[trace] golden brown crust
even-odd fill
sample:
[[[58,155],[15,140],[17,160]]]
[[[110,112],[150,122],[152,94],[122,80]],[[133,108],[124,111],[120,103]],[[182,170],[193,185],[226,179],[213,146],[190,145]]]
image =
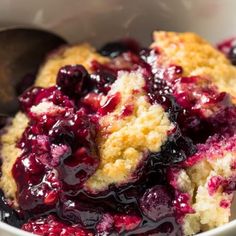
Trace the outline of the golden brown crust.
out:
[[[236,67],[232,65],[228,59],[221,52],[216,49],[206,41],[199,36],[193,33],[185,33],[167,32],[162,31],[158,32],[154,32],[154,41],[151,47],[153,48],[157,47],[160,52],[161,62],[165,65],[175,64],[182,66],[184,71],[184,75],[188,76],[197,75],[203,76],[209,78],[218,87],[220,91],[228,92],[234,97],[236,97]],[[236,98],[234,98],[235,103],[236,102]]]
[[[96,53],[96,49],[94,48],[90,45],[86,43],[72,46],[69,46],[61,48],[51,55],[50,54],[45,63],[41,68],[37,77],[35,84],[37,86],[45,87],[49,87],[55,85],[56,81],[56,77],[58,72],[61,67],[67,65],[80,64],[84,66],[89,72],[90,70],[91,61],[95,60],[101,63],[105,63],[105,62],[109,61],[109,59],[100,55]]]
[[[13,178],[12,173],[12,168],[18,156],[20,155],[21,151],[20,149],[16,147],[16,144],[22,135],[28,123],[28,118],[22,113],[20,112],[16,114],[16,115],[13,119],[11,125],[5,128],[6,132],[0,137],[0,141],[2,146],[1,149],[2,167],[1,172],[2,170],[2,175],[0,179],[0,187],[4,192],[6,197],[10,198],[11,199],[15,199],[16,189],[17,189],[15,181]]]
[[[161,105],[157,104],[153,105],[149,103],[146,92],[144,88],[145,80],[140,72],[134,72],[130,73],[124,72],[120,72],[117,79],[109,92],[107,98],[113,94],[119,93],[121,96],[121,101],[114,111],[102,117],[99,122],[100,128],[97,143],[100,155],[100,163],[99,167],[93,176],[87,181],[87,186],[90,190],[97,191],[105,189],[111,184],[119,185],[128,181],[132,182],[132,176],[143,158],[145,153],[149,151],[154,152],[160,151],[160,147],[168,139],[168,132],[172,130],[174,126],[170,121],[167,114],[164,110]],[[122,116],[122,113],[126,105],[132,105],[132,113],[126,116]]]

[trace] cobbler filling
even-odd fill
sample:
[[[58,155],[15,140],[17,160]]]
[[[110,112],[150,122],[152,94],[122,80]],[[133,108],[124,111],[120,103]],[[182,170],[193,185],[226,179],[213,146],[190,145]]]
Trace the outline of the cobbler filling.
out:
[[[159,52],[155,50],[143,49],[130,40],[106,44],[99,52],[103,55],[111,58],[110,62],[103,64],[93,61],[90,75],[82,65],[68,65],[61,68],[58,73],[56,86],[48,88],[32,87],[25,91],[19,98],[21,110],[25,112],[30,120],[28,125],[17,145],[23,151],[15,163],[12,172],[18,188],[17,197],[20,208],[16,211],[12,210],[1,194],[1,202],[2,208],[1,219],[10,224],[40,235],[56,235],[62,232],[66,235],[172,235],[182,235],[181,226],[184,215],[195,212],[190,205],[188,194],[176,191],[167,178],[167,173],[170,166],[176,168],[186,165],[188,158],[196,153],[200,143],[204,142],[216,133],[231,137],[234,133],[235,128],[236,108],[232,105],[228,94],[219,92],[207,79],[199,77],[184,77],[182,68],[177,65],[171,65],[167,68],[157,64]],[[120,70],[129,72],[140,70],[145,80],[145,89],[151,104],[160,104],[169,115],[170,120],[175,124],[175,129],[168,135],[168,139],[157,153],[148,153],[148,157],[141,162],[135,174],[137,181],[119,186],[112,185],[107,189],[98,193],[94,193],[84,187],[85,183],[96,171],[100,162],[96,140],[96,134],[99,128],[99,119],[115,109],[120,100],[119,93],[112,95],[102,107],[100,103],[100,97],[108,93]],[[235,48],[231,48],[227,53],[233,64],[235,64]],[[127,105],[121,114],[125,117],[132,113],[132,105]],[[38,105],[44,105],[49,107],[48,112],[40,113],[36,110]],[[212,180],[212,185],[217,184],[217,180]],[[222,201],[222,206],[228,204]]]

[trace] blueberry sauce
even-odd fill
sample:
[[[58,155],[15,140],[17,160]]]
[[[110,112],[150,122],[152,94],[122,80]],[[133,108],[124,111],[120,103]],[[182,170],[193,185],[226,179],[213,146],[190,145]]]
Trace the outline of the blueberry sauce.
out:
[[[231,201],[229,200],[224,199],[220,201],[220,207],[225,208],[229,208],[231,205]]]
[[[222,185],[223,179],[221,176],[215,176],[211,177],[211,178],[208,183],[208,191],[210,195],[213,195],[215,192],[216,194],[216,192],[221,185]]]
[[[93,234],[89,234],[89,232],[83,229],[82,229],[78,226],[77,225],[71,226],[65,222],[58,220],[55,216],[51,215],[50,215],[46,218],[40,218],[35,221],[32,220],[27,223],[23,225],[22,229],[26,231],[33,232],[38,235],[43,235],[47,236],[56,235],[62,235],[67,236],[71,235],[80,236],[88,236]]]
[[[129,116],[133,113],[134,109],[134,106],[130,104],[125,106],[124,107],[122,110],[121,115],[123,117]]]
[[[100,107],[102,108],[98,109],[98,114],[102,115],[102,116],[107,114],[108,113],[112,112],[120,102],[121,98],[120,97],[120,93],[117,93],[109,97],[108,98],[105,104]]]
[[[199,142],[205,142],[209,136],[218,133],[227,134],[230,138],[234,133],[236,111],[227,94],[218,92],[216,88],[206,79],[199,77],[184,77],[182,68],[176,65],[171,65],[165,68],[158,64],[158,50],[141,49],[135,42],[127,40],[106,45],[98,52],[111,58],[110,62],[103,64],[93,61],[90,75],[82,65],[68,65],[59,69],[56,86],[48,88],[32,87],[25,91],[19,98],[21,110],[25,112],[30,121],[17,145],[22,151],[14,165],[12,172],[17,185],[17,198],[20,208],[18,213],[2,201],[3,211],[10,214],[10,218],[2,217],[4,221],[28,231],[41,235],[59,235],[123,235],[182,235],[181,225],[183,217],[194,212],[189,203],[190,199],[189,195],[175,190],[173,182],[169,178],[168,169],[190,164],[188,157],[192,161],[197,150],[205,148]],[[84,187],[85,182],[98,168],[100,160],[96,143],[96,134],[99,128],[99,118],[114,110],[121,100],[119,92],[108,99],[104,106],[100,105],[101,96],[108,93],[120,70],[131,71],[140,70],[146,81],[145,87],[151,104],[161,104],[171,120],[175,125],[175,129],[168,135],[168,139],[159,153],[148,153],[135,172],[137,179],[133,184],[125,183],[119,187],[112,185],[106,190],[95,194]],[[49,111],[43,111],[37,112],[37,106],[43,103],[53,108]],[[121,116],[127,116],[133,113],[133,106],[126,106]],[[232,183],[229,190],[235,188]],[[227,114],[227,120],[223,117]]]

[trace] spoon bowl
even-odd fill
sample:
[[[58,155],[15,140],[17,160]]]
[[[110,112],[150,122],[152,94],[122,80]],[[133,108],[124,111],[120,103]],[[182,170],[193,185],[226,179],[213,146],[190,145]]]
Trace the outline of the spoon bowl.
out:
[[[0,113],[7,115],[12,115],[18,110],[18,102],[17,97],[23,90],[32,85],[36,74],[40,65],[47,55],[49,53],[59,47],[67,43],[63,38],[51,32],[39,29],[15,28],[8,28],[0,30],[0,99]]]

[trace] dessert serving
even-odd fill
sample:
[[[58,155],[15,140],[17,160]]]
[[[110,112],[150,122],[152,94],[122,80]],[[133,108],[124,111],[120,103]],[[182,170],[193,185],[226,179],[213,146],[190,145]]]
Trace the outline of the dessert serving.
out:
[[[89,43],[62,47],[48,55],[37,74],[34,85],[26,90],[19,98],[20,110],[13,118],[9,119],[1,131],[1,176],[0,180],[1,196],[0,208],[2,221],[37,235],[52,236],[133,235],[191,235],[214,228],[229,222],[231,213],[230,209],[236,184],[236,46],[234,38],[215,47],[193,33],[153,32],[153,42],[149,48],[143,48],[133,40],[127,39],[107,44],[97,51]]]

